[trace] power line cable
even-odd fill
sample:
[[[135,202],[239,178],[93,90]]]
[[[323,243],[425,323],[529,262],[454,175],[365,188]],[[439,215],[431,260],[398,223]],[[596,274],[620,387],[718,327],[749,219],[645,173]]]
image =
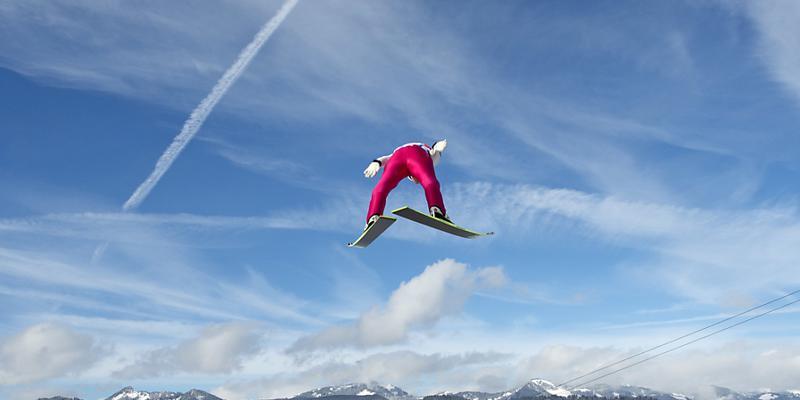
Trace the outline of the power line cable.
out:
[[[603,366],[584,374],[561,383],[557,386],[563,386],[609,368],[623,363],[632,359],[681,340],[736,318],[779,301],[796,294],[800,293],[800,289],[799,289],[785,295],[753,307],[747,310],[721,320],[686,334],[640,352],[636,354]]]
[[[634,363],[602,375],[596,378],[582,382],[569,388],[569,390],[591,383],[606,377],[641,364],[666,354],[677,350],[704,339],[753,320],[800,302],[800,298],[785,304],[766,311],[732,325],[719,329],[708,334],[692,340],[670,349],[664,351]]]

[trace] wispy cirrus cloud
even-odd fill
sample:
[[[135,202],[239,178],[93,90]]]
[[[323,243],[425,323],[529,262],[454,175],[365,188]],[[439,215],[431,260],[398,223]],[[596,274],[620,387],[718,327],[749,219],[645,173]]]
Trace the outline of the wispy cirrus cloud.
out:
[[[641,276],[637,279],[651,279],[667,283],[683,295],[696,300],[728,303],[739,297],[762,297],[797,282],[793,269],[798,260],[793,256],[793,244],[800,234],[800,220],[796,208],[790,205],[772,205],[757,209],[723,210],[684,207],[665,203],[636,201],[566,189],[554,189],[537,186],[473,182],[444,185],[445,196],[456,222],[468,217],[469,225],[477,229],[497,230],[500,236],[513,231],[517,237],[530,237],[556,230],[583,234],[590,239],[623,246],[631,246],[648,251],[653,256],[634,267],[639,271],[649,270],[656,273],[648,278]],[[335,229],[345,232],[358,221],[363,207],[355,195],[342,198],[332,197],[310,214],[308,210],[280,211],[273,217],[234,217],[181,214],[148,214],[136,215],[88,213],[80,214],[62,214],[0,221],[0,231],[82,237],[93,239],[146,227],[153,228],[180,227],[187,233],[172,233],[189,239],[193,232],[214,231],[221,232],[269,229]],[[394,238],[417,240],[433,237],[436,233],[406,224],[387,233],[387,240]],[[392,202],[412,204],[422,196],[416,193],[418,187],[410,187],[396,194]],[[116,239],[122,242],[133,240],[138,236],[125,233]],[[517,301],[527,297],[524,293],[510,293]],[[296,223],[314,214],[307,224]]]
[[[216,105],[239,78],[259,51],[296,5],[298,0],[286,0],[275,16],[262,26],[253,39],[241,52],[233,64],[228,68],[209,93],[192,112],[179,133],[158,160],[155,167],[149,176],[136,189],[124,204],[122,208],[123,211],[131,211],[137,209],[176,159],[197,133]]]
[[[205,144],[235,166],[311,186],[323,181],[333,190],[295,210],[251,217],[157,214],[128,216],[112,213],[56,214],[0,220],[4,247],[0,251],[0,296],[50,311],[32,316],[100,330],[111,338],[117,326],[149,341],[142,319],[170,344],[152,353],[140,352],[141,366],[151,362],[163,373],[205,373],[178,368],[179,353],[218,335],[193,333],[196,324],[258,318],[305,331],[287,334],[285,345],[324,334],[334,318],[352,318],[332,355],[352,350],[351,360],[293,372],[268,380],[248,397],[292,394],[308,389],[308,382],[331,383],[325,376],[344,380],[387,379],[410,388],[455,389],[506,389],[534,376],[549,378],[552,370],[577,371],[618,355],[630,354],[629,342],[642,343],[618,331],[601,338],[562,331],[544,341],[533,326],[513,327],[525,335],[512,344],[507,335],[475,322],[463,331],[477,331],[482,340],[432,340],[435,352],[448,345],[450,353],[366,355],[364,348],[379,343],[417,348],[431,324],[462,315],[464,292],[492,303],[496,298],[454,274],[419,286],[437,293],[455,288],[456,302],[430,314],[393,304],[387,293],[367,293],[369,300],[324,306],[306,298],[305,281],[287,272],[298,291],[280,290],[255,269],[229,269],[241,259],[269,260],[272,252],[227,251],[223,265],[205,265],[222,253],[195,239],[208,231],[224,237],[232,232],[290,228],[358,232],[369,192],[367,182],[352,190],[364,162],[404,141],[448,137],[452,143],[441,169],[446,199],[456,221],[477,229],[497,229],[499,237],[478,242],[460,241],[411,224],[396,224],[385,238],[424,241],[453,251],[513,247],[517,251],[549,230],[566,231],[577,240],[634,250],[636,259],[624,266],[628,288],[651,283],[668,296],[713,303],[740,303],[796,283],[797,210],[792,206],[746,203],[759,188],[762,166],[775,158],[776,148],[793,160],[791,143],[771,135],[766,138],[725,119],[728,102],[741,97],[717,89],[743,80],[761,88],[763,80],[753,79],[735,63],[708,71],[709,42],[720,38],[691,24],[713,25],[678,6],[679,21],[655,5],[590,15],[556,4],[524,8],[514,4],[473,5],[473,9],[447,9],[447,21],[427,3],[348,3],[331,1],[298,8],[262,57],[218,109],[235,117],[267,123],[234,138],[225,127],[214,133],[226,141],[206,140]],[[16,38],[0,44],[0,64],[49,84],[107,91],[189,111],[253,32],[281,3],[244,0],[221,5],[176,3],[100,4],[93,1],[33,1],[0,3],[0,37]],[[780,365],[792,368],[795,352],[762,358],[754,354],[771,352],[770,345],[716,348],[686,359],[716,358],[705,366],[717,376],[741,378],[742,385],[788,384]],[[94,268],[70,256],[73,242],[111,238],[120,243],[119,258]],[[774,362],[776,375],[749,379],[724,368],[726,350],[745,355],[731,364]],[[660,380],[657,367],[625,381],[673,389],[668,378],[689,388],[692,377],[682,375],[675,359],[669,375]],[[462,353],[477,344],[537,357],[527,364]],[[223,374],[242,365],[244,374],[264,374],[252,358],[221,359],[209,374]],[[390,323],[406,336],[381,337],[360,331],[357,318]],[[538,304],[549,296],[509,291],[494,312],[503,316],[517,301]],[[560,341],[589,343],[569,351],[536,352],[529,347]],[[392,202],[422,202],[418,187],[404,186],[393,194]],[[344,278],[340,298],[362,289],[359,270]],[[373,262],[370,253],[352,253],[340,267]],[[615,261],[599,258],[597,274],[613,275]],[[790,67],[772,75],[794,92]],[[379,287],[393,272],[374,272],[369,287]],[[783,35],[777,48],[791,61],[791,42]],[[529,318],[546,322],[550,310],[542,308]],[[224,335],[237,343],[249,343],[247,334]],[[398,304],[416,293],[398,289]],[[735,48],[729,55],[737,61],[747,49]],[[676,317],[660,323],[681,324],[693,321]],[[272,128],[281,129],[285,141],[274,139]],[[793,31],[779,20],[771,29]],[[618,343],[617,347],[591,347],[598,343]],[[372,312],[360,313],[367,304],[377,304]],[[51,246],[53,237],[63,240],[61,248]],[[750,120],[760,133],[764,121]],[[259,154],[259,147],[280,149]],[[158,354],[171,362],[158,365]],[[709,76],[720,79],[705,87]]]
[[[674,192],[670,176],[675,165],[659,165],[635,151],[641,143],[720,155],[726,164],[725,170],[748,167],[732,156],[729,142],[661,126],[644,118],[611,110],[626,106],[618,97],[603,100],[616,107],[598,107],[596,103],[573,96],[552,96],[501,78],[493,59],[485,57],[477,47],[462,39],[459,25],[448,26],[426,23],[435,18],[431,10],[418,3],[375,3],[343,6],[335,2],[299,8],[282,31],[282,39],[271,43],[271,57],[258,64],[226,102],[225,110],[250,120],[293,119],[303,124],[295,139],[302,144],[314,143],[327,148],[325,156],[368,158],[387,151],[404,141],[451,138],[448,163],[473,176],[506,180],[540,181],[552,179],[553,171],[577,185],[638,198],[653,199],[686,196],[684,191]],[[225,64],[223,57],[193,45],[201,41],[216,49],[232,40],[209,34],[198,26],[208,17],[186,18],[180,5],[170,5],[164,10],[130,13],[123,5],[101,9],[88,3],[78,3],[77,10],[133,27],[137,33],[147,26],[147,34],[120,34],[117,42],[82,41],[81,50],[95,54],[119,53],[114,62],[53,52],[58,61],[37,59],[48,52],[29,53],[25,48],[9,50],[34,65],[15,65],[18,69],[66,79],[57,71],[41,72],[45,65],[77,64],[83,69],[97,71],[90,63],[102,63],[104,77],[161,89],[177,85],[189,91],[198,86],[193,79],[206,78]],[[664,42],[664,46],[644,45],[624,33],[640,26],[623,18],[617,29],[608,29],[608,23],[590,18],[584,24],[571,24],[556,6],[537,15],[536,34],[525,35],[531,50],[540,50],[550,42],[544,32],[552,31],[583,45],[596,58],[624,55],[626,61],[639,66],[636,49],[649,50],[653,68],[664,68],[665,60],[679,60],[680,65],[691,64],[691,35],[678,31],[664,36],[658,29],[647,29],[648,38]],[[9,6],[7,20],[42,14],[58,21],[54,26],[81,38],[87,29],[68,23],[71,12],[59,2]],[[307,146],[299,146],[280,160],[248,157],[240,152],[221,151],[232,162],[246,169],[296,168],[284,160],[295,158],[309,162],[311,170],[328,167],[309,157]],[[248,2],[229,6],[215,23],[232,27],[231,32],[241,35],[241,20],[253,20],[253,8],[260,12],[269,6]],[[141,48],[157,53],[133,60],[123,43],[128,39],[145,41]],[[483,10],[516,27],[510,8],[500,5]],[[8,36],[28,38],[31,27],[10,23]],[[152,40],[153,32],[174,38],[180,49],[165,48],[166,44]],[[346,121],[356,129],[336,129],[334,141],[327,127],[331,121]],[[194,54],[177,66],[169,50]],[[36,35],[52,35],[53,26],[42,26],[32,32]],[[170,71],[149,76],[140,72],[153,70]],[[89,81],[83,84],[103,86],[103,80]],[[525,27],[510,33],[523,35]],[[250,138],[265,136],[257,131]],[[482,132],[492,132],[491,140]],[[94,29],[109,29],[104,24]]]
[[[565,189],[555,189],[526,185],[502,185],[487,183],[452,185],[448,190],[450,208],[471,216],[471,222],[479,226],[494,226],[524,235],[555,229],[583,233],[590,238],[624,246],[631,246],[649,251],[654,257],[649,261],[640,261],[634,271],[650,271],[656,274],[649,277],[638,275],[637,279],[654,280],[667,283],[680,294],[699,301],[729,303],[738,297],[760,293],[773,294],[800,284],[795,272],[800,260],[793,249],[800,238],[800,215],[793,205],[737,210],[721,210],[684,207],[660,203],[635,201]]]
[[[249,44],[242,50],[237,58],[212,88],[210,92],[191,113],[178,134],[158,159],[154,168],[144,181],[139,185],[121,207],[123,212],[129,212],[137,209],[155,187],[180,154],[195,136],[217,104],[243,73],[264,44],[282,23],[295,6],[298,0],[286,0],[275,16],[264,24]],[[93,263],[100,259],[108,246],[108,242],[104,242],[95,249],[93,257]]]
[[[85,212],[86,213],[49,214],[28,217],[0,219],[0,233],[11,234],[33,234],[65,237],[79,239],[99,239],[111,237],[122,242],[133,242],[146,240],[147,234],[134,235],[135,230],[152,232],[157,229],[167,227],[182,228],[188,233],[209,230],[260,230],[283,229],[300,229],[296,221],[284,216],[265,217],[255,216],[251,217],[209,216],[190,214],[105,213]]]
[[[792,22],[800,18],[800,5],[796,1],[779,1],[746,3],[744,8],[760,33],[759,42],[759,52],[773,78],[782,85],[791,96],[795,97],[796,101],[800,102],[800,49],[795,39],[800,33],[800,28]]]
[[[266,319],[287,319],[295,323],[317,325],[319,319],[301,310],[306,306],[305,302],[266,284],[261,278],[253,280],[249,288],[229,282],[225,282],[195,271],[190,275],[174,259],[171,265],[176,271],[152,272],[145,274],[127,272],[111,263],[91,268],[82,263],[60,259],[51,254],[43,254],[39,252],[6,248],[0,248],[0,275],[25,282],[31,287],[59,288],[65,294],[81,293],[68,303],[76,305],[84,304],[86,310],[97,312],[92,306],[98,296],[105,296],[106,302],[112,304],[123,302],[139,306],[122,308],[123,314],[136,316],[143,304],[149,304],[160,313],[149,312],[150,318],[174,318],[174,312],[189,318],[203,318],[213,321],[248,319],[248,315]],[[193,281],[192,288],[183,288],[179,282]],[[62,300],[71,300],[68,296]]]

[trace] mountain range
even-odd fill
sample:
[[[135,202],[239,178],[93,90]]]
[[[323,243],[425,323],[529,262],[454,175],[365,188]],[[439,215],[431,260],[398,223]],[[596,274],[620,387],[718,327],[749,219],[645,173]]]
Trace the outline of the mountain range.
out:
[[[162,391],[160,392],[151,392],[139,391],[129,386],[122,389],[105,399],[107,400],[224,400],[211,394],[201,390],[193,389],[184,393]],[[57,396],[49,398],[41,398],[38,400],[80,400],[82,399]]]
[[[335,386],[322,387],[304,392],[288,398],[274,400],[419,400],[508,400],[574,398],[595,399],[608,399],[693,400],[689,395],[661,392],[642,387],[626,385],[620,386],[612,386],[601,384],[593,385],[589,387],[569,390],[542,379],[533,379],[522,386],[513,390],[501,392],[483,392],[473,391],[451,392],[441,392],[426,396],[415,396],[396,386],[358,383]],[[205,391],[194,389],[184,393],[172,392],[152,392],[138,391],[131,387],[125,387],[105,400],[224,400]],[[780,392],[767,391],[753,392],[738,392],[722,387],[714,387],[717,400],[800,400],[800,389]],[[58,396],[40,400],[81,400]]]

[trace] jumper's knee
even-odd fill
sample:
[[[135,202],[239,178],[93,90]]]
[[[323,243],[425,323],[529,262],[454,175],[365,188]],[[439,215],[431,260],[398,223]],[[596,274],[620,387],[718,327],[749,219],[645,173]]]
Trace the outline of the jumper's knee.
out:
[[[378,196],[383,197],[388,196],[389,192],[397,185],[394,186],[383,182],[379,182],[374,188],[372,192],[372,197]]]
[[[423,187],[426,190],[430,190],[439,191],[440,189],[440,185],[437,179],[433,178],[429,179],[423,179],[420,183]]]
[[[388,195],[388,191],[384,188],[380,186],[376,186],[373,190],[372,193],[372,197],[374,198],[379,197],[383,197],[387,195]]]

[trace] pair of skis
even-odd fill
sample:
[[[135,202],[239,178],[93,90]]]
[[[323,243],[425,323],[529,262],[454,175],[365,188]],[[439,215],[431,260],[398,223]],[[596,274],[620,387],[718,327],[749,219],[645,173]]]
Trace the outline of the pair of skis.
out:
[[[437,218],[413,209],[407,206],[392,211],[393,214],[456,236],[472,239],[483,236],[492,235],[493,232],[480,233],[461,227],[442,219]],[[362,248],[366,247],[370,244],[396,221],[395,217],[381,216],[371,225],[352,243],[347,243],[348,247],[358,247]]]

